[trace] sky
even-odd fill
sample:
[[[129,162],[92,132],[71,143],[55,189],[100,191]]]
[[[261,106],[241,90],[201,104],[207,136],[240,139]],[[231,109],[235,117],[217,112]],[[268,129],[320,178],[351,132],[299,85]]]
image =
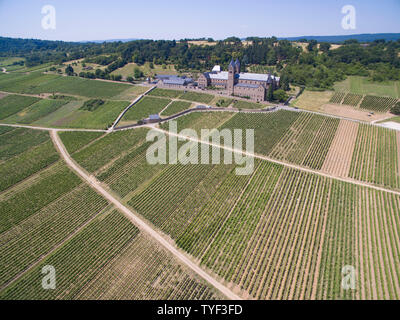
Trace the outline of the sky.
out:
[[[341,35],[367,33],[400,33],[400,0],[273,0],[204,0],[198,1],[180,0],[29,0],[0,0],[0,36],[11,37],[72,41],[123,39],[137,38],[142,39],[174,39],[211,37],[215,39],[224,39],[230,36],[244,37],[251,36],[267,37],[274,36],[280,37],[322,35]],[[355,29],[343,29],[342,24],[343,15],[342,7],[350,4],[355,10]],[[42,7],[50,4],[55,10],[55,29],[48,28],[50,20],[46,19],[46,13],[42,14]],[[43,18],[47,21],[44,28],[42,22]]]

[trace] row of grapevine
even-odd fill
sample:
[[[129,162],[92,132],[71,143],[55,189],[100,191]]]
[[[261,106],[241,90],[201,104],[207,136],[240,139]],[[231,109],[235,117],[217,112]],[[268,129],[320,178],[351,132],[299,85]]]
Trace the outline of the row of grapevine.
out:
[[[370,110],[371,111],[380,112],[384,113],[389,111],[398,101],[398,99],[389,97],[384,97],[368,95],[365,96],[358,94],[339,92],[335,92],[331,98],[329,102],[337,104],[349,105],[354,107],[358,107],[358,106],[362,109]]]
[[[255,152],[259,154],[268,155],[271,151],[297,119],[301,116],[301,113],[282,110],[279,111],[265,114],[239,113],[234,116],[228,121],[223,124],[219,129],[223,129],[227,128],[232,130],[237,129],[243,129],[243,134],[245,134],[245,129],[254,129],[255,139]],[[243,137],[243,141],[245,141],[245,137]]]
[[[361,103],[360,108],[364,109],[371,110],[378,112],[387,112],[395,105],[398,100],[396,98],[380,97],[367,95],[367,97],[366,95]]]
[[[269,155],[280,160],[285,160],[289,162],[306,166],[315,169],[321,169],[322,166],[331,144],[335,136],[337,128],[339,124],[339,120],[318,115],[313,115],[305,113],[300,116],[293,124],[286,133],[275,146]]]
[[[89,281],[115,256],[135,239],[139,231],[133,224],[117,211],[113,211],[94,220],[88,226],[55,252],[24,276],[14,283],[0,292],[0,299],[33,299],[37,300],[46,299],[72,299],[81,291],[85,284]],[[57,281],[55,290],[44,290],[42,287],[42,275],[40,271],[44,265],[51,265],[56,269]]]
[[[332,96],[330,100],[328,101],[331,103],[337,104],[341,104],[341,101],[342,103],[344,96],[345,98],[345,93],[343,92],[335,92]]]
[[[9,197],[3,198],[0,204],[0,233],[7,231],[17,225],[22,221],[28,218],[64,194],[70,191],[80,184],[81,180],[65,166],[60,164],[51,167],[47,176],[41,176],[38,180],[31,183],[25,188],[20,190],[9,190]]]
[[[133,242],[128,246],[91,281],[77,297],[77,299],[100,299],[123,300],[128,299],[141,300],[157,300],[161,299],[166,300],[203,300],[219,298],[223,298],[213,290],[199,280],[179,264],[164,250],[155,244],[152,240],[141,234],[139,234]]]
[[[343,101],[344,106],[345,105],[358,106],[363,97],[362,95],[358,94],[347,93]]]
[[[81,185],[56,200],[16,226],[0,235],[0,254],[2,258],[0,262],[0,288],[10,281],[21,272],[27,268],[42,256],[46,254],[103,209],[108,204],[105,200],[87,186]]]
[[[349,177],[360,180],[381,185],[386,187],[395,188],[400,188],[399,156],[397,142],[396,131],[384,128],[369,125],[361,124],[358,131],[357,139],[350,169]]]

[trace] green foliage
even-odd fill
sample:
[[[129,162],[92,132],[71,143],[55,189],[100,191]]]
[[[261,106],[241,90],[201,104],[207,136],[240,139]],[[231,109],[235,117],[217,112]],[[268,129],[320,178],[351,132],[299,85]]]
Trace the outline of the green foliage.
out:
[[[216,102],[216,106],[218,107],[222,107],[225,108],[229,106],[231,103],[232,105],[233,99],[229,99],[225,98],[224,99],[220,99]]]
[[[400,101],[396,103],[390,110],[391,113],[396,115],[400,115]]]
[[[84,102],[84,103],[80,109],[80,110],[84,110],[92,112],[99,108],[100,106],[104,105],[104,100],[98,99],[91,99],[93,100],[88,100]]]
[[[381,97],[372,96],[368,95],[367,96],[366,95],[361,103],[360,108],[374,111],[379,112],[386,112],[390,110],[396,103],[397,99],[393,98]]]
[[[36,215],[24,221],[15,228],[7,235],[7,232],[0,235],[0,240],[3,244],[0,249],[0,254],[2,258],[0,261],[0,286],[3,286],[41,258],[49,253],[59,244],[68,239],[72,232],[76,231],[102,210],[109,203],[87,185],[80,185],[70,192],[63,195],[47,206],[38,211]]]
[[[284,102],[288,99],[288,95],[286,93],[283,89],[278,89],[273,92],[273,99],[280,102]]]
[[[68,65],[65,69],[65,73],[69,76],[73,76],[74,74],[74,70],[71,65]]]

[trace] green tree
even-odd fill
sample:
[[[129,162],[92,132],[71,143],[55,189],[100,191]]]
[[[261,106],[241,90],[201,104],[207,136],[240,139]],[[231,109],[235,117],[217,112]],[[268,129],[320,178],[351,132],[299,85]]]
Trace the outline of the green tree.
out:
[[[326,53],[330,50],[331,46],[331,44],[326,42],[322,42],[321,44],[320,42],[320,50],[325,53]]]
[[[400,102],[399,102],[394,106],[392,107],[390,111],[391,113],[396,115],[400,115]]]
[[[137,66],[134,70],[134,77],[135,79],[139,79],[139,78],[143,77],[143,73]]]
[[[274,92],[273,87],[271,84],[267,92],[267,101],[273,101],[274,99]]]
[[[74,74],[74,70],[71,65],[68,65],[65,70],[65,73],[69,76],[75,75]]]
[[[288,95],[286,93],[283,89],[279,89],[273,92],[273,96],[274,100],[276,100],[280,102],[284,102],[288,99]]]

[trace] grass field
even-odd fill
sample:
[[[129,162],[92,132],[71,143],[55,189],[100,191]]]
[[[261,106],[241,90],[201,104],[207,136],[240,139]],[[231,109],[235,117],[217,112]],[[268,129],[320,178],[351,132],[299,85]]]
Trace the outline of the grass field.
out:
[[[293,105],[303,109],[315,111],[320,111],[322,106],[325,104],[329,103],[330,99],[332,98],[333,92],[331,91],[315,91],[305,90],[300,96],[291,103]]]
[[[150,64],[148,63],[143,64],[145,65],[140,65],[140,66],[134,63],[129,63],[123,67],[115,70],[111,74],[117,75],[121,75],[125,78],[129,76],[135,77],[134,76],[134,72],[135,68],[137,68],[142,71],[145,76],[156,75],[169,74],[173,75],[178,74],[173,65],[166,65],[164,70],[163,66],[155,64],[153,69],[150,68]]]
[[[347,92],[364,95],[371,95],[389,97],[400,99],[400,81],[374,82],[365,77],[355,76],[350,76],[342,82],[337,83],[334,87],[336,91]]]

